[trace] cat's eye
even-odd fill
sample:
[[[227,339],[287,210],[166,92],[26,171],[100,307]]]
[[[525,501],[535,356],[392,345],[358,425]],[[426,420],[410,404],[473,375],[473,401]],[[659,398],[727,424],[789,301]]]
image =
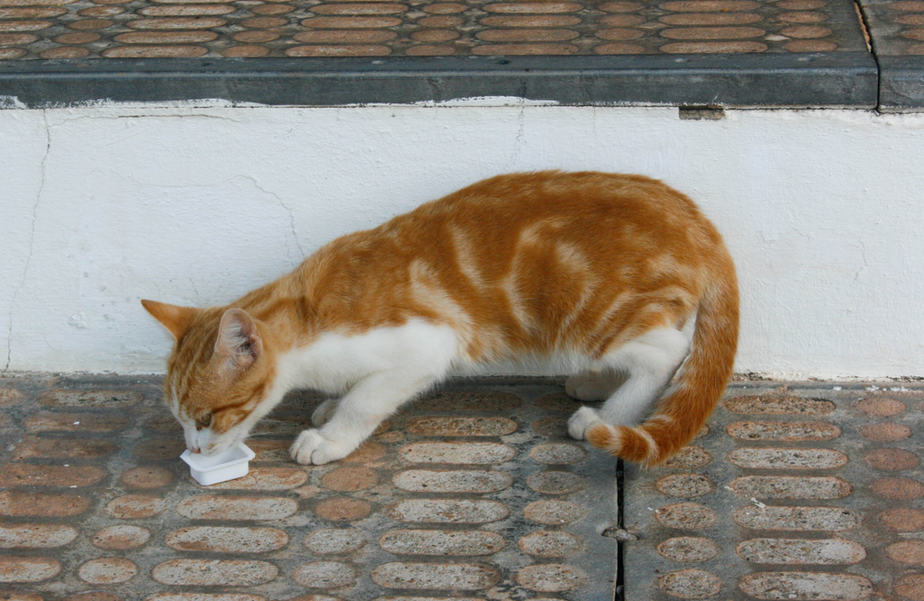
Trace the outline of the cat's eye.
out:
[[[196,419],[196,426],[197,430],[207,428],[211,425],[213,416],[212,413],[208,413],[201,416]]]

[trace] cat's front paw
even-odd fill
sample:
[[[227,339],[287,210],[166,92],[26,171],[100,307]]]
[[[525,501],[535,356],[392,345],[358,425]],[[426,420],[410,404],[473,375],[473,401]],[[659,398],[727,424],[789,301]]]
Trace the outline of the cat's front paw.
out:
[[[596,411],[588,407],[581,407],[568,419],[568,431],[570,436],[577,440],[584,440],[586,432],[591,426],[602,421]]]
[[[305,465],[313,464],[318,465],[325,464],[342,458],[348,454],[351,449],[344,450],[333,441],[326,438],[316,428],[302,431],[291,446],[289,451],[291,456],[297,463]]]

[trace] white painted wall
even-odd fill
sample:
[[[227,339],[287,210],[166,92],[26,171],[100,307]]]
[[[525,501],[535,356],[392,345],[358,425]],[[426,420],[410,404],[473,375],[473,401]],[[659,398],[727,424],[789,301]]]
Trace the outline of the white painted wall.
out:
[[[160,372],[172,339],[139,307],[139,297],[196,305],[221,304],[293,268],[305,254],[337,235],[368,226],[483,177],[509,171],[552,168],[637,172],[660,178],[694,197],[725,235],[738,266],[743,296],[742,333],[737,370],[787,377],[924,376],[924,114],[879,116],[865,111],[729,111],[722,121],[681,121],[673,108],[606,108],[543,106],[497,100],[451,106],[395,106],[328,108],[229,108],[213,102],[200,107],[104,106],[68,109],[0,110],[0,366],[10,370]]]

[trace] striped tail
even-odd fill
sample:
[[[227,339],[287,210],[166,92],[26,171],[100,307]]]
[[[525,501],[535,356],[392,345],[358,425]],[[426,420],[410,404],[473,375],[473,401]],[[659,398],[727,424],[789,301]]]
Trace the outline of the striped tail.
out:
[[[651,466],[665,461],[694,438],[705,423],[723,392],[732,372],[738,337],[738,289],[733,265],[728,255],[703,294],[699,307],[690,352],[668,392],[659,402],[654,414],[637,427],[617,426],[601,423],[591,426],[586,433],[586,439],[593,445],[622,458]]]

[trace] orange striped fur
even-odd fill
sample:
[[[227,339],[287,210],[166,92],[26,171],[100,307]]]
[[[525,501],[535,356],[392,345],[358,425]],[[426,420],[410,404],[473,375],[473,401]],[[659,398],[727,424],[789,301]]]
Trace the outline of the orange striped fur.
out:
[[[683,349],[685,363],[671,366],[650,417],[639,425],[608,423],[592,411],[574,422],[573,434],[626,459],[653,465],[664,460],[692,439],[710,414],[731,373],[737,340],[738,298],[734,266],[718,232],[685,195],[643,176],[549,171],[498,176],[470,186],[377,227],[338,238],[314,253],[292,272],[222,308],[192,309],[143,300],[146,309],[167,327],[176,338],[165,384],[169,404],[186,429],[189,448],[202,446],[201,430],[210,430],[209,440],[246,436],[257,414],[264,416],[294,382],[348,394],[357,381],[326,380],[305,363],[306,376],[296,378],[287,371],[301,349],[307,363],[311,348],[335,334],[337,344],[377,332],[397,332],[409,323],[430,324],[452,333],[452,351],[446,366],[429,370],[420,390],[456,372],[490,371],[497,363],[514,361],[541,362],[557,357],[582,372],[601,374],[605,391],[611,357],[614,370],[622,369],[623,351],[648,333],[691,331],[691,343]],[[335,436],[335,419],[313,436],[312,449]],[[630,358],[644,357],[648,347],[641,344]],[[319,462],[328,455],[308,453],[308,460]]]

